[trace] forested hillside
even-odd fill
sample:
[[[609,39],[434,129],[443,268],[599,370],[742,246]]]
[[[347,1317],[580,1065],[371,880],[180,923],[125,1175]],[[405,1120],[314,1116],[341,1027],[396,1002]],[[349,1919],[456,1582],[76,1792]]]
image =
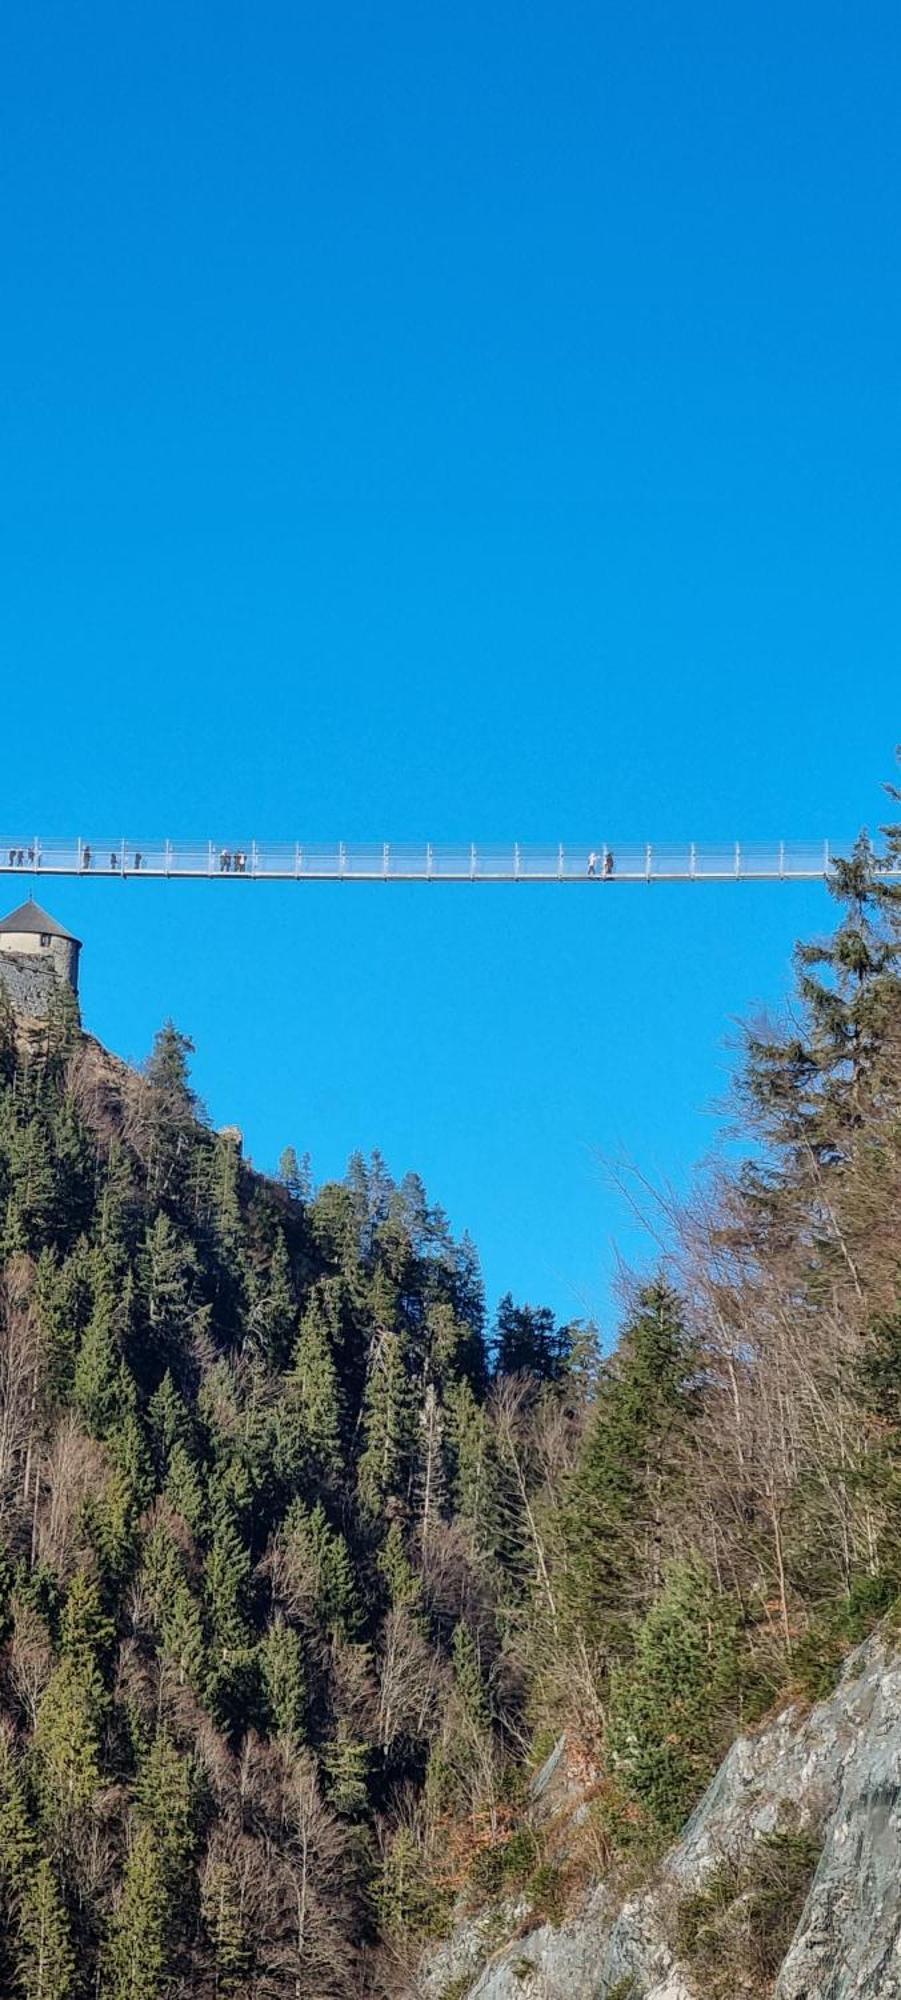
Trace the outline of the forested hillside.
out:
[[[0,1022],[0,1216],[3,1225],[0,1379],[0,1991],[40,2000],[233,1995],[275,2000],[389,1992],[418,1940],[441,1929],[457,1900],[516,1884],[537,1911],[554,1916],[579,1878],[647,1864],[676,1831],[735,1731],[792,1686],[819,1691],[850,1643],[891,1607],[901,1588],[901,905],[864,840],[835,873],[839,928],[826,944],[801,949],[791,1026],[750,1032],[737,1093],[750,1158],[670,1220],[674,1254],[634,1296],[615,1353],[601,1360],[591,1330],[506,1300],[487,1331],[477,1262],[412,1175],[396,1186],[377,1157],[316,1191],[290,1151],[276,1181],[252,1171],[234,1134],[212,1132],[191,1091],[188,1042],[170,1025],[139,1076],[84,1036],[63,993],[44,1034],[23,1035],[8,1012]],[[527,1810],[528,1781],[561,1731],[592,1798],[579,1846],[557,1854]]]

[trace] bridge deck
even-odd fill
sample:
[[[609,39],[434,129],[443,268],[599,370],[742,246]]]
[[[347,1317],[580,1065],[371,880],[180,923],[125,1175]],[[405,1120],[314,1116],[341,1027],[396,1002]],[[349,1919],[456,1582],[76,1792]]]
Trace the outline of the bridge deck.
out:
[[[279,845],[249,841],[246,845],[149,840],[142,844],[121,839],[57,841],[0,837],[0,874],[39,876],[104,876],[108,878],[393,882],[572,883],[683,881],[810,881],[828,878],[834,851],[829,842],[703,845],[618,844],[611,847],[513,845],[497,846],[422,844],[307,844]],[[901,868],[882,864],[886,878],[901,880]]]

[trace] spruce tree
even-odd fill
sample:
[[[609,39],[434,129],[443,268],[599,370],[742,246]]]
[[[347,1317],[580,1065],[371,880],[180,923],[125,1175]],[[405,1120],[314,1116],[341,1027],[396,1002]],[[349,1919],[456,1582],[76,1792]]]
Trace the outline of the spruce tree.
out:
[[[18,1985],[23,2000],[69,2000],[76,1992],[76,1964],[65,1907],[54,1871],[47,1859],[43,1857],[24,1885],[19,1906],[17,1947]]]
[[[302,1743],[305,1737],[305,1717],[307,1693],[302,1640],[299,1632],[280,1615],[276,1615],[266,1629],[260,1642],[259,1653],[262,1688],[273,1731],[294,1743]]]
[[[344,1818],[358,1820],[366,1814],[369,1806],[368,1776],[372,1753],[369,1744],[353,1736],[346,1718],[340,1718],[334,1736],[324,1747],[322,1758],[328,1799],[333,1809]]]
[[[382,1329],[376,1336],[363,1407],[364,1449],[359,1463],[358,1480],[361,1503],[370,1516],[377,1517],[390,1498],[407,1496],[415,1443],[415,1418],[412,1392],[405,1365],[403,1340],[398,1333]]]
[[[290,1394],[300,1419],[304,1444],[320,1479],[337,1481],[342,1469],[342,1415],[340,1391],[331,1345],[331,1328],[321,1296],[317,1292],[302,1316],[289,1383]]]
[[[173,1898],[166,1859],[157,1840],[155,1829],[145,1822],[136,1823],[125,1868],[122,1894],[114,1917],[108,1953],[108,1974],[105,1988],[111,2000],[160,2000],[166,1989],[170,1969],[168,1943]]]
[[[99,1670],[91,1658],[80,1664],[66,1657],[52,1675],[40,1703],[35,1728],[38,1780],[51,1824],[55,1813],[63,1816],[89,1804],[101,1785],[101,1732],[109,1702]]]
[[[564,1568],[560,1591],[569,1615],[601,1660],[629,1650],[631,1627],[661,1586],[668,1510],[686,1477],[685,1445],[698,1408],[698,1358],[686,1329],[679,1299],[661,1279],[641,1291],[612,1363],[601,1378],[597,1400],[565,1499],[562,1524]]]
[[[638,1631],[633,1660],[612,1672],[606,1750],[626,1801],[638,1808],[635,1836],[656,1845],[677,1833],[715,1768],[733,1732],[739,1710],[740,1674],[736,1608],[730,1599],[719,1594],[703,1561],[693,1556],[671,1565],[662,1592]]]

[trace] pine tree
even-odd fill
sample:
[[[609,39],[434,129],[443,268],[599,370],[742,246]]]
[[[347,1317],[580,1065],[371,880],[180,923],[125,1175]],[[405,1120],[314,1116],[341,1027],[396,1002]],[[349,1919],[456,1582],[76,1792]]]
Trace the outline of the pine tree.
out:
[[[264,1278],[255,1280],[255,1294],[249,1314],[255,1344],[263,1360],[271,1367],[280,1368],[284,1366],[290,1353],[296,1322],[297,1310],[291,1264],[284,1232],[278,1230]]]
[[[828,887],[843,909],[839,924],[831,939],[797,947],[798,987],[804,1013],[801,1028],[768,1037],[752,1031],[746,1035],[746,1063],[738,1088],[745,1113],[769,1143],[782,1148],[792,1173],[806,1183],[812,1173],[821,1175],[842,1162],[855,1134],[880,1105],[887,1087],[897,1111],[901,1095],[892,1080],[901,1028],[901,908],[895,886],[882,882],[873,846],[864,832],[848,858],[834,860]]]
[[[151,1201],[161,1201],[170,1209],[186,1216],[191,1212],[190,1187],[193,1164],[200,1150],[198,1130],[201,1109],[189,1081],[188,1060],[194,1045],[169,1022],[156,1036],[153,1051],[146,1067],[147,1091],[145,1105],[147,1190]]]
[[[42,1334],[49,1395],[54,1403],[64,1403],[71,1396],[78,1345],[91,1316],[93,1298],[91,1253],[86,1242],[81,1242],[71,1254],[60,1261],[55,1251],[48,1248],[42,1251],[37,1267],[35,1299]]]
[[[368,1744],[354,1737],[346,1720],[341,1717],[334,1737],[325,1745],[322,1756],[328,1798],[331,1805],[343,1818],[361,1819],[369,1809],[368,1776],[372,1750]]]
[[[60,1646],[63,1657],[86,1676],[96,1671],[102,1674],[110,1659],[115,1636],[115,1627],[104,1608],[99,1580],[93,1571],[82,1569],[76,1573],[69,1587],[61,1620]]]
[[[566,1329],[558,1330],[553,1313],[546,1308],[515,1307],[511,1294],[507,1293],[501,1300],[498,1309],[494,1341],[495,1372],[500,1375],[528,1372],[543,1381],[556,1381],[564,1370],[568,1352]]]
[[[108,1956],[108,1980],[105,1988],[111,2000],[162,2000],[169,1968],[168,1937],[171,1919],[172,1896],[166,1859],[158,1844],[154,1827],[139,1822],[134,1832],[126,1865],[122,1895],[114,1918]]]
[[[397,1521],[392,1521],[377,1560],[379,1569],[387,1585],[391,1604],[398,1609],[404,1607],[413,1611],[420,1606],[422,1595],[422,1584],[407,1555],[400,1526]]]
[[[249,1930],[245,1870],[236,1866],[221,1841],[213,1849],[204,1868],[201,1883],[201,1908],[204,1928],[211,1947],[215,2000],[243,2000],[252,1989],[251,1982],[254,1960],[254,1946]]]
[[[452,1643],[452,1654],[455,1686],[465,1716],[472,1727],[485,1732],[490,1724],[490,1709],[478,1644],[471,1629],[461,1620],[454,1628]]]
[[[496,1548],[499,1537],[497,1513],[497,1468],[496,1447],[484,1406],[477,1401],[470,1381],[465,1377],[451,1384],[447,1392],[446,1405],[452,1466],[452,1490],[455,1511],[465,1528],[472,1554],[487,1554]]]
[[[194,1440],[194,1426],[185,1403],[175,1386],[171,1371],[168,1367],[149,1404],[148,1418],[158,1471],[165,1474],[174,1446],[179,1442],[190,1455]]]
[[[306,1152],[299,1162],[294,1146],[286,1146],[280,1157],[277,1170],[277,1178],[295,1201],[309,1202],[312,1198],[313,1190],[310,1157]]]
[[[23,2000],[68,2000],[76,1991],[76,1963],[65,1909],[57,1880],[49,1861],[43,1857],[25,1884],[19,1906],[17,1951],[18,1967],[18,1984]]]
[[[80,1346],[74,1370],[73,1399],[90,1430],[98,1437],[104,1437],[134,1409],[136,1401],[135,1385],[124,1362],[119,1325],[120,1305],[115,1296],[110,1272],[104,1261],[98,1258],[95,1265],[94,1307]]]
[[[163,1650],[181,1682],[198,1692],[205,1683],[207,1661],[204,1627],[200,1607],[188,1581],[183,1557],[164,1527],[159,1524],[147,1537],[139,1581],[146,1596],[151,1621],[161,1640]]]
[[[640,1292],[636,1310],[623,1335],[616,1356],[602,1378],[596,1404],[566,1497],[563,1518],[564,1568],[561,1593],[571,1618],[602,1658],[629,1649],[631,1624],[661,1586],[668,1508],[685,1477],[684,1448],[698,1406],[696,1350],[685,1329],[679,1298],[660,1280]]]
[[[373,1518],[378,1516],[390,1498],[407,1496],[415,1442],[415,1417],[410,1383],[406,1372],[402,1339],[396,1332],[382,1331],[376,1339],[364,1401],[363,1424],[365,1443],[358,1470],[359,1495],[364,1508]]]
[[[304,1443],[320,1479],[337,1480],[342,1468],[342,1409],[337,1374],[332,1354],[328,1318],[320,1296],[315,1293],[301,1321],[289,1385],[291,1397],[300,1417]]]
[[[109,1701],[99,1672],[92,1662],[81,1665],[64,1658],[51,1677],[40,1704],[35,1729],[35,1745],[38,1757],[39,1784],[46,1800],[49,1814],[66,1814],[88,1805],[101,1785],[101,1730]]]
[[[612,1673],[607,1738],[608,1756],[626,1799],[639,1809],[636,1835],[657,1845],[677,1832],[716,1766],[735,1727],[739,1704],[740,1680],[736,1609],[729,1599],[717,1594],[706,1566],[694,1556],[671,1566],[658,1601],[652,1606],[638,1633],[633,1661]]]
[[[297,1744],[304,1740],[307,1693],[302,1640],[298,1631],[278,1614],[267,1627],[259,1647],[262,1688],[272,1726],[275,1732]]]
[[[164,1491],[171,1505],[186,1521],[194,1533],[199,1533],[204,1525],[206,1502],[205,1486],[199,1469],[183,1443],[177,1440],[171,1451]]]
[[[193,1247],[182,1238],[168,1215],[160,1210],[146,1234],[139,1261],[140,1296],[144,1322],[144,1345],[152,1352],[157,1368],[171,1373],[175,1381],[182,1384],[189,1378],[191,1364],[192,1307],[198,1260]]]
[[[36,1838],[21,1766],[15,1754],[13,1733],[10,1725],[4,1723],[0,1728],[0,1884],[6,1889],[19,1890],[35,1857]]]

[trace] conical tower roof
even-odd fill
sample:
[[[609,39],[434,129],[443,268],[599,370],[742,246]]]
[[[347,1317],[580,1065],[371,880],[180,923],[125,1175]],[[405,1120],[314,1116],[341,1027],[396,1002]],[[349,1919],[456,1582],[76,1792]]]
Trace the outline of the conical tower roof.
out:
[[[81,941],[76,938],[43,909],[33,898],[30,898],[0,922],[0,934],[41,934],[53,936],[80,945]]]

